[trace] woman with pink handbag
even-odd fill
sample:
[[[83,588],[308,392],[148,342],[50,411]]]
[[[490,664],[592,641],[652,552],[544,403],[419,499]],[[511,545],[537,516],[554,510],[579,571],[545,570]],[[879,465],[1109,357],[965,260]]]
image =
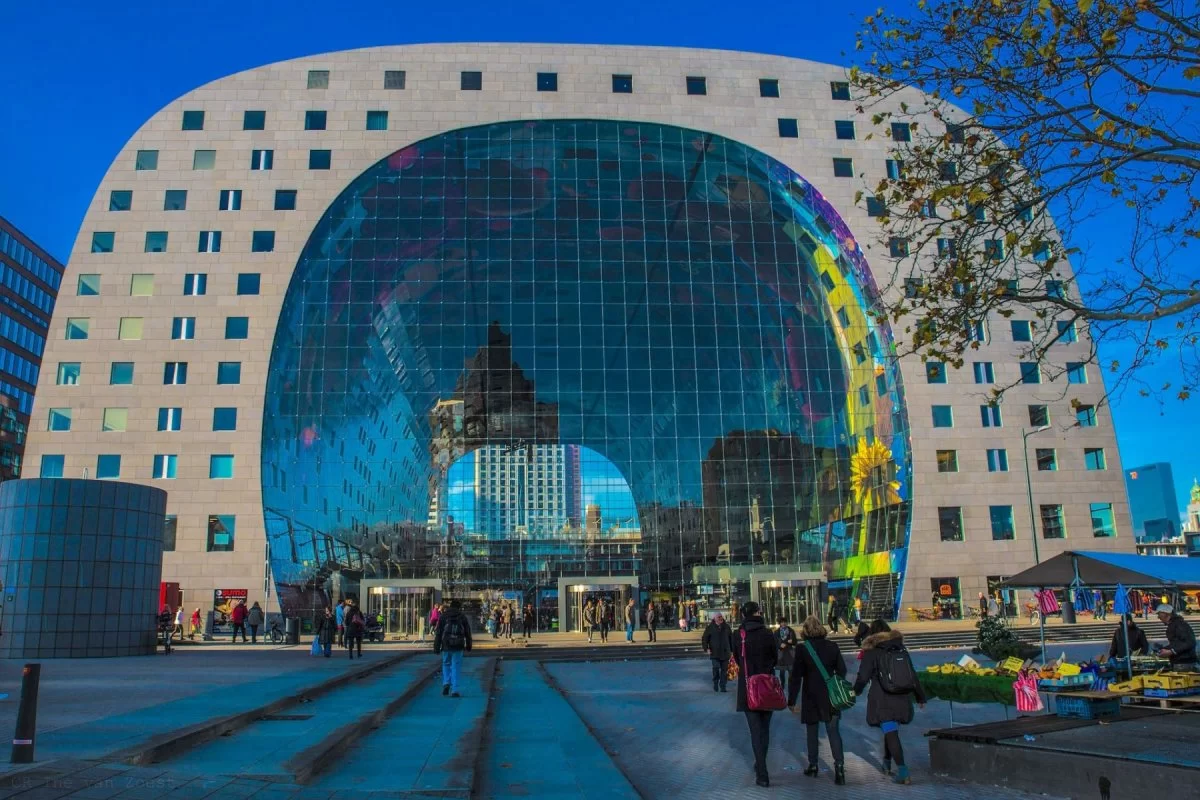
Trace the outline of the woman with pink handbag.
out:
[[[764,623],[757,602],[750,601],[742,607],[743,622],[735,638],[735,653],[740,671],[737,690],[737,710],[745,713],[750,733],[757,785],[768,787],[767,756],[772,712],[786,707],[786,698],[775,672],[778,650],[774,636]]]

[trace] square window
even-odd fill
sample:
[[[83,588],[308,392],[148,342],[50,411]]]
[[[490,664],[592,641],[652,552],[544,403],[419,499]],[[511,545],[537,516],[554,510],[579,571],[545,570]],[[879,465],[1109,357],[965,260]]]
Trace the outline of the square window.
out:
[[[633,79],[631,74],[612,74],[612,93],[633,93]]]
[[[41,459],[39,478],[62,478],[64,470],[65,456],[61,455],[44,454]]]
[[[1002,261],[1005,257],[1005,250],[1004,241],[992,239],[984,241],[984,253],[986,258],[993,261]],[[1006,296],[1013,296],[1019,288],[1016,281],[1006,281],[1006,291],[1012,292]]]
[[[144,251],[148,253],[160,253],[166,251],[168,239],[168,233],[165,231],[149,231],[145,235]]]
[[[889,237],[889,254],[893,257],[907,257],[909,254],[909,239],[902,237]]]
[[[121,456],[116,454],[105,454],[97,456],[96,473],[96,479],[107,479],[114,480],[120,478],[121,464]]]
[[[241,209],[242,201],[242,190],[238,189],[233,189],[229,190],[220,190],[219,197],[219,210],[226,211],[236,211]]]
[[[1054,280],[1047,280],[1045,284],[1046,294],[1050,297],[1061,299],[1065,297],[1064,285],[1062,281]]]
[[[230,340],[239,340],[248,338],[248,317],[239,317],[227,317],[225,321],[225,339]]]
[[[769,98],[779,98],[779,81],[776,79],[760,78],[759,83],[760,97]]]
[[[1085,363],[1073,362],[1067,362],[1066,367],[1069,384],[1084,384],[1088,383],[1086,367]]]
[[[235,431],[237,428],[237,417],[238,415],[236,407],[220,407],[214,408],[212,429],[215,431]]]
[[[327,112],[323,110],[309,110],[305,112],[304,123],[304,129],[309,131],[316,130],[326,130],[327,120]]]
[[[1097,419],[1095,406],[1091,405],[1080,405],[1076,411],[1076,418],[1080,427],[1096,427],[1097,423]]]
[[[990,362],[973,362],[973,369],[975,384],[990,384],[995,382],[993,364]]]
[[[174,317],[172,323],[172,340],[191,340],[195,338],[195,317]]]
[[[962,125],[954,124],[946,124],[948,141],[953,144],[965,144],[965,131]]]
[[[127,211],[131,210],[133,192],[130,190],[112,190],[110,193],[109,211]]]
[[[72,425],[73,413],[71,408],[50,408],[48,414],[48,421],[47,430],[54,432],[70,432]]]
[[[187,190],[169,190],[165,190],[163,211],[179,211],[186,210],[187,200]]]
[[[274,210],[295,210],[296,206],[297,190],[291,190],[279,189],[275,191]]]
[[[217,379],[216,381],[218,385],[236,385],[240,384],[241,374],[241,362],[219,362],[217,369]]]
[[[265,110],[245,110],[243,114],[243,130],[265,130]]]
[[[986,453],[988,469],[989,472],[1008,472],[1008,462],[1006,449],[988,449]]]
[[[1022,320],[1010,320],[1012,336],[1013,342],[1032,342],[1032,326],[1030,321]]]
[[[119,323],[118,340],[133,341],[142,339],[144,323],[143,317],[121,317]]]
[[[953,428],[953,418],[952,407],[947,405],[933,405],[932,410],[933,428]]]
[[[1044,539],[1060,539],[1065,538],[1065,530],[1061,505],[1040,505],[1040,513]]]
[[[989,506],[992,536],[993,540],[1013,540],[1015,536],[1015,526],[1013,516],[1013,509],[1011,505]]]
[[[779,118],[777,121],[778,133],[781,138],[798,138],[798,124],[796,118]]]
[[[102,432],[123,432],[127,430],[128,414],[128,408],[106,408],[103,410],[102,423]]]
[[[237,295],[258,295],[260,292],[260,273],[239,273],[237,277]]]
[[[885,163],[887,178],[891,180],[898,180],[902,179],[904,171],[903,162],[895,159],[888,159]]]
[[[135,367],[133,362],[112,362],[110,366],[110,385],[132,385],[134,381]]]
[[[927,383],[934,384],[943,384],[947,383],[947,371],[943,362],[935,361],[926,361],[925,364]]]
[[[948,161],[943,161],[938,163],[938,170],[939,178],[944,181],[953,181],[957,179],[958,175],[958,167],[956,163]]]
[[[1035,451],[1036,464],[1039,471],[1057,471],[1056,451],[1052,448],[1037,448]]]
[[[158,150],[140,150],[136,152],[135,163],[135,170],[142,171],[144,170],[149,171],[156,170],[158,162]]]
[[[988,328],[984,321],[967,324],[967,339],[971,342],[986,343],[988,340]]]
[[[254,231],[252,234],[252,252],[273,252],[275,244],[275,231]]]
[[[1035,261],[1044,262],[1049,260],[1051,253],[1049,245],[1043,243],[1035,246],[1032,252],[1032,256]]]
[[[186,385],[187,379],[188,366],[187,362],[166,362],[164,365],[164,370],[163,385]]]
[[[331,168],[331,150],[310,150],[309,155],[309,170],[327,170]]]
[[[131,276],[130,291],[130,296],[153,296],[154,276],[151,274],[136,274]]]
[[[388,129],[388,111],[384,110],[369,110],[366,114],[366,130],[385,131]]]
[[[90,318],[68,318],[66,322],[65,331],[65,338],[68,340],[84,340],[89,338]]]
[[[207,552],[232,552],[234,548],[236,515],[209,515],[208,523]]]
[[[1078,341],[1077,329],[1074,321],[1057,321],[1056,325],[1059,335],[1059,341],[1063,343],[1074,343]]]
[[[1112,503],[1090,503],[1090,514],[1093,537],[1098,538],[1111,538],[1116,536],[1115,521]]]
[[[216,150],[201,149],[194,151],[193,164],[193,170],[211,170],[215,168]]]
[[[536,79],[536,89],[540,92],[556,92],[558,89],[558,75],[554,72],[538,72]]]
[[[686,79],[686,91],[688,95],[707,95],[706,78],[702,76],[688,76]]]
[[[327,89],[329,85],[330,72],[327,70],[309,70],[307,74],[307,89]]]
[[[838,120],[835,123],[835,132],[837,140],[854,140],[856,137],[854,121]]]
[[[912,130],[910,125],[906,123],[899,123],[893,122],[890,126],[892,140],[896,142],[911,142],[912,138]]]
[[[832,158],[834,176],[841,178],[852,178],[854,174],[853,161],[851,158]]]
[[[265,171],[273,169],[273,150],[257,149],[252,151],[251,165],[250,168],[253,171]]]
[[[464,91],[478,91],[482,90],[482,71],[461,71],[460,76],[460,89]]]
[[[210,456],[210,462],[209,479],[232,479],[234,476],[234,456],[231,454],[214,454]]]
[[[835,100],[846,101],[851,100],[850,86],[849,82],[830,82],[831,95],[831,99]]]
[[[77,296],[96,296],[100,294],[100,276],[97,274],[79,274],[77,281]]]
[[[161,432],[176,432],[181,430],[182,412],[182,408],[159,408],[158,415],[157,430]]]
[[[196,131],[203,130],[204,126],[204,110],[184,110],[182,117],[182,125],[181,129],[185,131]]]
[[[1036,428],[1049,426],[1051,422],[1048,406],[1039,404],[1037,405],[1028,405],[1028,414],[1030,426]]]
[[[92,236],[91,253],[109,253],[113,252],[115,240],[115,233],[111,232],[94,232]]]
[[[169,454],[156,454],[153,458],[152,479],[175,479],[177,471],[177,455]]]
[[[1104,448],[1085,448],[1084,452],[1085,460],[1085,468],[1090,471],[1107,470]]]
[[[904,281],[904,296],[909,299],[917,298],[921,293],[924,283],[922,278],[906,278]]]
[[[1000,406],[995,404],[980,405],[981,423],[984,428],[998,427],[1002,427],[1002,418]]]
[[[963,531],[961,507],[938,507],[940,537],[942,541],[963,541]]]
[[[199,233],[198,252],[204,253],[209,252],[220,252],[222,236],[220,231],[202,231]]]
[[[183,296],[201,296],[206,294],[207,275],[202,273],[198,274],[189,273],[184,276]]]
[[[56,380],[56,385],[78,385],[80,381],[81,370],[81,366],[79,362],[60,362],[57,367]]]
[[[406,72],[403,70],[385,70],[384,77],[384,89],[389,90],[404,90],[406,87]]]
[[[1041,374],[1039,364],[1035,362],[1020,362],[1020,368],[1021,382],[1025,384],[1041,384]]]
[[[940,473],[958,473],[957,451],[953,450],[936,450],[937,470]]]
[[[869,217],[879,217],[886,216],[887,210],[883,201],[875,197],[866,197],[866,209]]]

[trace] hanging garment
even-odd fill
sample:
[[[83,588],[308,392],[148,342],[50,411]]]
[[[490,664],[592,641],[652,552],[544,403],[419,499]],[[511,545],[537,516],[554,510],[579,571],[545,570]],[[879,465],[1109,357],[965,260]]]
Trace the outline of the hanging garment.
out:
[[[1036,593],[1037,602],[1039,610],[1043,616],[1061,613],[1061,607],[1053,590],[1047,589],[1042,589]]]
[[[1018,712],[1030,713],[1040,711],[1044,708],[1038,689],[1038,680],[1037,673],[1032,670],[1021,671],[1013,685]]]

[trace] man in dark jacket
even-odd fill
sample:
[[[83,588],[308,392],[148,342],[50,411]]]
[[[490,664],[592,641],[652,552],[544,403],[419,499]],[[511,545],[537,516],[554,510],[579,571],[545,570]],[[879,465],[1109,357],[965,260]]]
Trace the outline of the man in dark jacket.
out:
[[[1128,614],[1124,618],[1128,633],[1127,637],[1130,650],[1134,653],[1148,654],[1151,650],[1145,632],[1136,625],[1132,616]],[[1109,653],[1110,658],[1125,658],[1128,654],[1125,647],[1127,639],[1119,625],[1114,633]]]
[[[716,614],[707,626],[702,638],[702,647],[711,659],[713,688],[714,692],[727,692],[727,667],[734,650],[734,639],[732,630],[721,614]]]
[[[886,692],[880,678],[897,674],[890,661],[908,658],[901,633],[890,629],[881,619],[872,624],[873,633],[864,640],[862,657],[854,687],[855,694],[861,694],[870,682],[866,718],[869,725],[880,728],[884,734],[884,771],[890,774],[891,762],[895,762],[899,769],[894,782],[905,784],[910,782],[899,736],[899,725],[910,723],[914,717],[913,698],[924,708],[926,697],[909,659],[907,663],[912,685],[904,692]]]
[[[462,611],[461,602],[456,599],[450,602],[449,610],[441,616],[435,635],[433,652],[442,654],[442,694],[457,698],[461,696],[458,689],[459,676],[464,652],[468,652],[473,648],[469,622]]]
[[[1176,613],[1172,605],[1164,604],[1155,609],[1159,620],[1165,624],[1168,646],[1159,652],[1159,656],[1169,658],[1173,669],[1177,667],[1184,667],[1189,670],[1195,669],[1197,662],[1195,633],[1183,617]]]
[[[766,767],[772,711],[750,710],[747,698],[746,682],[750,675],[773,674],[777,662],[778,652],[775,637],[763,621],[758,604],[750,600],[742,606],[743,622],[734,640],[734,654],[740,669],[737,690],[737,710],[745,713],[748,725],[755,762],[756,784],[765,787],[769,786],[769,778]]]

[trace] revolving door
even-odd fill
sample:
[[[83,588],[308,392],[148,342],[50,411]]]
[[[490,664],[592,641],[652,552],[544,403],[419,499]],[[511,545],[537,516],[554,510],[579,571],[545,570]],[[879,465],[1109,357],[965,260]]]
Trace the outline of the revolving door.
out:
[[[383,637],[388,640],[408,640],[422,637],[426,632],[430,612],[434,603],[440,601],[440,587],[432,585],[400,585],[396,582],[364,582],[362,588],[366,598],[366,611],[369,625],[382,617]]]
[[[777,624],[780,619],[786,620],[790,625],[798,627],[809,614],[821,615],[822,576],[818,574],[793,574],[791,575],[752,576],[752,597],[761,607],[764,621],[771,625]]]
[[[560,579],[559,595],[560,613],[559,632],[584,632],[584,609],[589,600],[597,603],[603,600],[608,604],[614,628],[623,628],[624,609],[629,599],[633,598],[636,604],[640,605],[637,578],[604,577]]]

